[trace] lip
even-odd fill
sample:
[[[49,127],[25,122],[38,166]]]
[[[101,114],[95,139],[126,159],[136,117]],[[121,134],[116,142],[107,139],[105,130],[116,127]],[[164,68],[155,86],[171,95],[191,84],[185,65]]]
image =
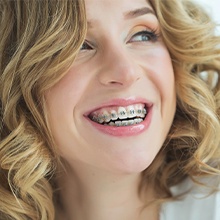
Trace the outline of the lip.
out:
[[[152,116],[153,112],[153,103],[141,98],[131,98],[127,99],[117,99],[111,100],[96,107],[84,114],[84,116],[94,128],[103,133],[109,135],[121,137],[119,136],[131,136],[138,135],[148,129],[151,123]],[[104,125],[97,123],[93,121],[88,117],[90,113],[99,109],[107,107],[119,106],[123,106],[122,107],[136,104],[140,104],[139,103],[145,104],[148,109],[148,113],[143,122],[136,124],[128,126],[117,127]]]

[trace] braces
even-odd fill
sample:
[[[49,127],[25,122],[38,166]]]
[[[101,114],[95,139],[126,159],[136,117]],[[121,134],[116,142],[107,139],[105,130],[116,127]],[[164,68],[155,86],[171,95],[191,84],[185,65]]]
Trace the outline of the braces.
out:
[[[92,116],[91,120],[100,124],[106,123],[105,124],[105,125],[109,125],[115,126],[117,124],[116,126],[121,126],[122,125],[117,125],[121,123],[120,122],[124,122],[119,119],[121,119],[125,121],[125,122],[120,124],[123,124],[123,126],[130,125],[141,122],[139,119],[143,120],[146,116],[147,112],[146,108],[134,110],[129,110],[128,112],[122,111],[119,112],[119,114],[118,116],[116,111],[111,113],[112,114],[104,114],[97,116]],[[127,119],[126,121],[123,119]],[[112,123],[114,123],[114,125],[113,125]],[[110,123],[108,123],[109,121]]]

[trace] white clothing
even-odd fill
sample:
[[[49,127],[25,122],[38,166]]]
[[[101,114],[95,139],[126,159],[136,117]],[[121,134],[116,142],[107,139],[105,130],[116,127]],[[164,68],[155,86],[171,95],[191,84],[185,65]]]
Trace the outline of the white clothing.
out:
[[[182,198],[183,199],[171,202],[168,202],[163,205],[161,209],[160,220],[220,220],[220,191],[214,193],[210,195],[208,193],[208,189],[203,186],[199,186],[192,182],[191,180],[187,179],[177,186],[171,188],[172,193],[175,195],[179,195],[182,193],[187,192]],[[209,184],[207,185],[211,185],[219,186],[219,181],[218,184],[216,179],[210,178],[202,181]],[[189,192],[186,191],[190,190]]]

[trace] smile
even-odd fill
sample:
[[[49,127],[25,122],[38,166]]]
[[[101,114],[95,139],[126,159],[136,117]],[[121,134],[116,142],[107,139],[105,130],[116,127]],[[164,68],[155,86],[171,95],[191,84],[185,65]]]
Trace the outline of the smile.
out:
[[[107,126],[112,126],[117,127],[134,125],[143,122],[148,113],[147,107],[143,104],[139,103],[141,104],[136,104],[127,106],[123,106],[103,108],[93,112],[89,114],[89,118],[93,121],[99,124],[101,124]]]

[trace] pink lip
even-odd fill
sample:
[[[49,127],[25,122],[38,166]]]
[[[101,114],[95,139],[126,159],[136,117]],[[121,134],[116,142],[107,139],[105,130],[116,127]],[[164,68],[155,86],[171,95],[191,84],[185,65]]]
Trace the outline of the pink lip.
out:
[[[84,115],[91,125],[103,133],[114,136],[132,136],[137,135],[147,130],[150,125],[152,117],[153,111],[153,104],[144,99],[114,99],[109,102],[95,108]],[[144,121],[138,124],[128,126],[120,127],[108,126],[96,123],[89,119],[88,116],[90,113],[98,109],[106,107],[115,106],[126,106],[134,104],[138,104],[136,103],[141,103],[145,104],[148,108],[148,113]]]

